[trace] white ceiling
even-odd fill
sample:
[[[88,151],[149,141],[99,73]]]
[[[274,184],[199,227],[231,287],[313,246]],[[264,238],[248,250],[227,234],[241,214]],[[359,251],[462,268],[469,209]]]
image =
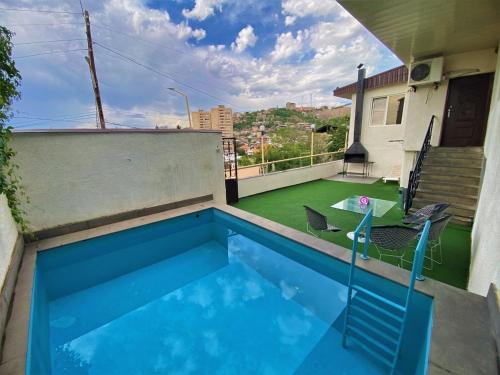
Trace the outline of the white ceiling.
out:
[[[415,59],[440,55],[447,55],[481,49],[497,47],[500,39],[500,0],[337,0],[340,4],[401,59],[407,64]]]

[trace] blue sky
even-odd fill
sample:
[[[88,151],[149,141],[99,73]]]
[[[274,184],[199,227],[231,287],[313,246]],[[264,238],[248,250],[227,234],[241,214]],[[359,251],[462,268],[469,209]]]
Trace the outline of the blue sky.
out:
[[[240,111],[282,106],[289,100],[308,105],[311,97],[314,105],[337,105],[344,102],[332,96],[332,89],[354,81],[358,62],[366,63],[369,75],[401,64],[398,59],[334,1],[322,0],[111,0],[95,1],[85,0],[83,4],[90,14],[95,45],[96,64],[108,123],[139,127],[187,125],[182,98],[169,91],[167,87],[175,87],[187,93],[193,110],[224,104]],[[85,37],[82,19],[77,1],[39,0],[9,0],[0,2],[0,23],[9,26],[16,34],[14,38],[14,55],[22,77],[22,99],[14,105],[16,118],[12,121],[18,128],[95,127],[95,109],[88,68],[84,60]],[[13,11],[13,9],[45,10],[50,12]]]

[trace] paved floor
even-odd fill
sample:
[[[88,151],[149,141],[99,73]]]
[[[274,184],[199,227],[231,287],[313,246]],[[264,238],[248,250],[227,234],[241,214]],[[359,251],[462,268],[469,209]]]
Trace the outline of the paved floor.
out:
[[[342,174],[338,174],[336,175],[325,179],[328,179],[326,180],[345,182],[353,183],[368,184],[372,184],[381,178],[379,177],[373,177],[351,176],[343,176]]]

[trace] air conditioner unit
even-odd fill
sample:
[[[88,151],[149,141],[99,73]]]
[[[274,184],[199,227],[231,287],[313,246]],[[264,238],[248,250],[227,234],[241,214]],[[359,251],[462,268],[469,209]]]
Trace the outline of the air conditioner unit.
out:
[[[409,85],[413,86],[431,84],[439,82],[442,80],[443,68],[443,57],[437,57],[412,63],[411,65],[409,77]]]

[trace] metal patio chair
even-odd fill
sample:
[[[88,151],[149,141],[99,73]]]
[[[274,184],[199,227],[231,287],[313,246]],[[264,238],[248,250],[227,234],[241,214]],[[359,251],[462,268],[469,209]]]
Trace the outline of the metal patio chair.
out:
[[[307,219],[307,232],[317,237],[320,237],[321,232],[337,232],[342,230],[341,229],[328,223],[326,216],[316,211],[309,207],[304,205],[306,213]],[[313,232],[313,230],[320,232],[320,234]]]
[[[448,203],[444,203],[439,203],[431,204],[425,206],[411,214],[405,216],[402,220],[403,224],[412,225],[416,225],[424,223],[428,219],[432,220],[440,216],[450,205]]]
[[[403,267],[405,252],[410,242],[417,238],[417,237],[421,229],[397,225],[379,225],[377,226],[372,226],[370,236],[370,240],[375,246],[379,254],[379,259],[382,260],[382,257],[392,257],[398,259],[398,266]]]
[[[430,260],[430,266],[426,267],[424,263],[424,268],[431,270],[433,269],[433,264],[436,263],[441,265],[443,262],[442,250],[441,241],[441,236],[444,230],[452,217],[451,215],[443,215],[431,221],[431,225],[428,238],[427,249],[430,253],[430,256],[425,255],[425,258]],[[439,260],[434,259],[434,252],[437,251],[439,255]],[[418,227],[419,231],[423,229],[423,223]]]

